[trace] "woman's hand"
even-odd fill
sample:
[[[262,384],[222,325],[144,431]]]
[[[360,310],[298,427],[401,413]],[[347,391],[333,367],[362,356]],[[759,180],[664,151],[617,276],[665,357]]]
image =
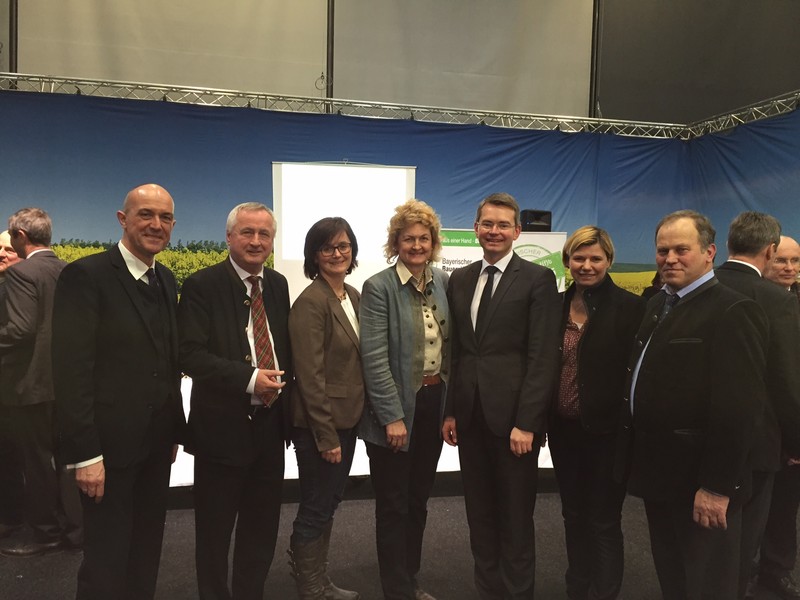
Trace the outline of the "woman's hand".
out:
[[[402,419],[385,425],[387,443],[390,448],[395,452],[399,451],[406,444],[407,438],[407,430]]]

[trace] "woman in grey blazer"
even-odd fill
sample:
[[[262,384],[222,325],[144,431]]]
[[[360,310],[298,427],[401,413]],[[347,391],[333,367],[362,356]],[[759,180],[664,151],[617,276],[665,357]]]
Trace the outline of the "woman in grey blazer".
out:
[[[355,451],[356,427],[363,411],[364,391],[358,335],[359,292],[345,283],[345,278],[357,264],[358,243],[350,225],[341,217],[329,217],[316,222],[307,233],[304,250],[304,273],[313,281],[296,300],[289,314],[289,330],[295,366],[296,385],[292,399],[292,434],[299,471],[300,501],[290,541],[290,560],[300,600],[358,600],[359,593],[340,589],[331,582],[326,572],[328,552],[334,513],[342,498]]]
[[[439,218],[430,206],[418,200],[411,200],[397,208],[390,222],[384,253],[389,262],[397,256],[396,264],[365,281],[360,311],[361,351],[368,402],[359,426],[359,435],[366,443],[372,481],[376,496],[376,537],[381,581],[386,600],[434,600],[420,588],[415,577],[420,569],[422,541],[427,513],[426,505],[433,485],[442,445],[441,430],[449,357],[449,314],[446,296],[448,277],[442,270],[429,266],[437,258],[441,246]]]

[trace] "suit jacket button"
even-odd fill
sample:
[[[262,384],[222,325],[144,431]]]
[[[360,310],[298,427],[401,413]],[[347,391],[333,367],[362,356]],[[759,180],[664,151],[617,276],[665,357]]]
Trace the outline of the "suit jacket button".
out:
[[[637,346],[639,347],[643,347],[644,344],[642,340],[638,340],[637,342]]]
[[[252,360],[251,354],[250,356],[249,354],[245,356],[245,360],[248,362],[251,362]]]
[[[152,373],[152,377],[156,378],[158,377],[158,373],[155,371]]]
[[[250,306],[250,301],[251,300],[247,299],[243,301],[245,306]]]

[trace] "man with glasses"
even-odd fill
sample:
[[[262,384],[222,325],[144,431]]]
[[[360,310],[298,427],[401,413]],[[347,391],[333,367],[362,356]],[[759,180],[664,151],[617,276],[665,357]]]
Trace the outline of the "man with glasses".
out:
[[[452,272],[448,289],[454,331],[452,371],[442,432],[446,444],[458,445],[472,553],[475,561],[475,583],[481,600],[533,598],[535,563],[533,515],[537,488],[537,460],[546,429],[547,411],[553,397],[559,368],[559,325],[561,304],[554,276],[551,270],[521,259],[511,248],[521,231],[519,207],[512,195],[496,192],[479,203],[474,229],[484,254],[483,260]]]

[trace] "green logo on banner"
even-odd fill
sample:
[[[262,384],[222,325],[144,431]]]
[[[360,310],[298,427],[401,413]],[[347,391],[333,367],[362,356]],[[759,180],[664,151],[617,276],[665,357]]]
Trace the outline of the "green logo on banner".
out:
[[[520,245],[515,246],[514,250],[521,258],[550,269],[554,272],[559,289],[563,289],[565,281],[565,269],[560,251],[553,252],[541,246],[533,244]]]

